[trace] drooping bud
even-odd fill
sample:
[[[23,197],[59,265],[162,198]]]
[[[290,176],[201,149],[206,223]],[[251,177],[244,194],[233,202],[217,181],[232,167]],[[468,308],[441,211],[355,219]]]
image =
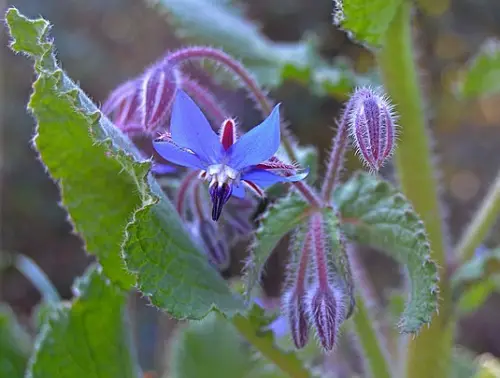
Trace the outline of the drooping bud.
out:
[[[218,228],[216,223],[203,219],[199,223],[199,235],[209,259],[220,271],[227,269],[230,262],[230,252],[227,244],[223,237],[223,235]]]
[[[125,132],[131,130],[140,133],[142,128],[139,122],[139,114],[140,100],[139,102],[140,84],[138,79],[132,79],[120,85],[114,90],[113,90],[104,103],[101,109],[104,114],[109,117],[116,126]]]
[[[364,163],[372,170],[377,172],[388,158],[390,157],[394,149],[396,133],[396,116],[393,110],[393,106],[382,92],[367,87],[356,90],[347,105],[348,113],[347,115],[349,124],[350,132],[356,148]]]
[[[217,221],[220,217],[223,207],[227,202],[231,196],[232,192],[232,186],[227,183],[220,183],[214,180],[209,187],[209,191],[213,206],[212,207],[212,220]]]
[[[142,79],[141,104],[141,122],[146,129],[153,132],[162,127],[167,118],[173,102],[179,81],[179,76],[178,71],[171,67],[164,64],[157,64],[146,71]]]
[[[345,319],[345,307],[342,300],[332,287],[325,288],[318,286],[312,290],[307,302],[310,320],[316,330],[316,334],[322,347],[327,351],[330,351],[334,348],[339,328],[342,323]]]
[[[309,322],[305,300],[303,295],[299,295],[295,289],[284,294],[283,301],[283,306],[285,310],[294,344],[299,349],[303,348],[307,343],[309,339]]]

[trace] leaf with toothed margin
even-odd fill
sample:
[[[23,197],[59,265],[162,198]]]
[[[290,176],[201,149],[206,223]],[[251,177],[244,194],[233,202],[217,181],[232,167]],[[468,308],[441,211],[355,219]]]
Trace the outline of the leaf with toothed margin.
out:
[[[467,99],[486,96],[500,93],[500,41],[495,39],[488,39],[481,47],[479,51],[471,60],[468,64],[466,69],[457,85],[457,91],[460,96]]]
[[[25,375],[25,370],[32,347],[32,341],[30,336],[18,322],[14,313],[10,307],[6,304],[0,302],[0,377],[17,378],[23,378]]]
[[[259,227],[255,234],[254,240],[246,267],[244,277],[246,296],[248,300],[255,286],[259,281],[261,277],[265,263],[280,240],[289,232],[302,223],[303,220],[308,217],[308,210],[310,205],[305,201],[296,193],[291,193],[286,197],[278,199],[261,217]]]
[[[389,26],[393,19],[399,7],[404,0],[334,0],[334,20],[335,24],[350,33],[351,38],[355,40],[373,47],[378,47],[382,46]]]
[[[223,49],[228,53],[237,58],[255,75],[260,85],[272,88],[277,87],[285,80],[294,80],[310,86],[312,90],[321,95],[329,94],[335,96],[343,97],[355,87],[368,83],[365,78],[358,77],[350,67],[331,65],[325,62],[320,56],[312,39],[290,43],[280,43],[269,40],[258,28],[254,23],[245,18],[237,8],[226,1],[216,0],[144,0],[160,11],[165,12],[172,23],[178,36],[184,40],[193,43],[198,43]]]
[[[423,223],[413,209],[409,201],[388,182],[363,172],[357,172],[354,176],[336,190],[333,198],[341,217],[342,228],[348,238],[359,243],[369,245],[386,253],[406,267],[411,283],[411,294],[400,319],[399,327],[402,333],[416,333],[422,325],[430,322],[438,307],[438,276],[437,267],[430,257],[430,248]]]
[[[77,279],[73,287],[76,296],[70,304],[58,303],[53,306],[51,312],[47,316],[35,343],[36,349],[30,360],[26,377],[34,378],[55,377],[62,378],[76,378],[80,377],[93,378],[139,378],[140,370],[132,343],[129,327],[126,318],[126,310],[127,296],[125,292],[103,275],[102,268],[95,264],[89,267],[83,276]]]
[[[76,229],[86,242],[87,250],[97,256],[107,276],[126,290],[136,284],[154,304],[178,318],[201,318],[215,306],[228,316],[244,310],[243,300],[233,294],[223,279],[212,267],[190,238],[175,210],[149,171],[150,165],[126,137],[104,117],[100,117],[99,110],[76,84],[58,67],[52,43],[48,37],[49,23],[43,19],[29,20],[12,7],[5,15],[13,39],[11,49],[26,54],[34,60],[37,77],[29,106],[38,123],[36,146],[49,173],[60,185],[63,204],[67,209]]]

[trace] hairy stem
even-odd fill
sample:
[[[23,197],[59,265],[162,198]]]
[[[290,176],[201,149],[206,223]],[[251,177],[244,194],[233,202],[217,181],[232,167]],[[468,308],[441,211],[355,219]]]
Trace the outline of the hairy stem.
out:
[[[389,358],[387,337],[381,332],[380,328],[388,328],[382,325],[382,319],[377,316],[379,308],[377,302],[374,288],[372,286],[367,273],[358,254],[355,246],[349,245],[347,249],[350,263],[354,279],[356,283],[358,293],[356,297],[356,310],[353,316],[354,328],[359,342],[363,351],[367,364],[367,368],[371,372],[371,376],[375,378],[392,378],[391,366]]]
[[[494,182],[470,223],[458,243],[455,249],[457,252],[457,256],[464,262],[468,260],[473,256],[476,249],[485,238],[496,220],[497,220],[500,213],[500,171]]]
[[[345,110],[340,123],[339,123],[337,132],[334,139],[331,153],[329,159],[324,182],[322,186],[321,196],[324,202],[326,203],[330,202],[331,196],[334,189],[340,178],[348,142],[348,122],[347,118],[352,106],[350,102]]]
[[[450,318],[451,301],[448,278],[446,274],[442,220],[439,208],[437,184],[434,174],[422,100],[414,61],[411,31],[411,12],[412,2],[403,0],[387,31],[385,45],[378,53],[377,57],[387,91],[395,102],[402,128],[399,144],[396,150],[395,161],[402,190],[424,222],[431,246],[432,258],[440,268],[440,312],[434,316],[429,328],[423,328],[418,336],[409,341],[406,371],[408,378],[427,377],[447,377],[453,334],[453,323]]]
[[[231,319],[232,323],[240,333],[244,337],[266,358],[278,367],[291,378],[309,378],[312,376],[309,372],[303,365],[296,355],[290,352],[285,352],[275,346],[271,338],[259,336],[260,329],[248,319],[240,315],[237,315]]]
[[[298,181],[292,183],[294,186],[298,191],[312,206],[316,208],[320,208],[321,206],[321,202],[320,200],[313,189],[304,182],[302,181]]]
[[[197,47],[195,46],[182,49],[172,53],[166,57],[166,61],[171,64],[178,65],[190,60],[209,59],[219,63],[229,70],[243,82],[244,88],[248,91],[252,98],[258,106],[264,117],[266,117],[272,112],[272,103],[264,92],[259,86],[257,82],[241,63],[232,57],[220,50],[207,47]],[[297,161],[297,159],[290,136],[282,122],[282,144],[289,158],[293,161]]]
[[[14,265],[38,290],[46,303],[57,303],[61,301],[60,295],[55,287],[48,277],[32,259],[24,255],[19,254],[15,258]]]

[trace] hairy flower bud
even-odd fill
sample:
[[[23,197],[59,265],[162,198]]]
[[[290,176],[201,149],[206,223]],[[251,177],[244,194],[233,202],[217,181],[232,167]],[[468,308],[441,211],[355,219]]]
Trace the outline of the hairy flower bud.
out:
[[[347,105],[347,114],[350,131],[352,137],[356,148],[364,163],[372,170],[377,172],[388,158],[390,157],[394,149],[396,133],[395,115],[393,111],[393,107],[390,103],[388,98],[380,91],[376,91],[370,88],[361,88],[356,91]]]
[[[142,80],[141,103],[142,118],[141,121],[144,127],[150,131],[155,131],[162,127],[166,120],[174,100],[179,81],[179,76],[178,71],[171,67],[164,64],[157,64],[146,71]]]
[[[304,297],[300,295],[295,290],[291,290],[283,295],[283,301],[284,313],[287,317],[292,337],[296,348],[301,349],[306,345],[309,339],[309,320],[307,316],[307,311]]]
[[[345,307],[341,292],[335,288],[331,287],[323,288],[321,285],[311,289],[308,294],[307,303],[310,320],[316,330],[316,334],[321,345],[326,351],[330,351],[334,348],[340,326],[345,319]]]

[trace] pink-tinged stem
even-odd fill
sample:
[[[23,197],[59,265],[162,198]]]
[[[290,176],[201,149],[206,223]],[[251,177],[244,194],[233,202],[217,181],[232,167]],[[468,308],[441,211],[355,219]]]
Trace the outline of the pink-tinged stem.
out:
[[[204,87],[194,80],[189,78],[183,78],[181,83],[181,87],[192,96],[197,103],[202,107],[209,117],[213,121],[219,126],[224,120],[228,118],[228,114],[226,110],[222,107],[213,94],[210,90]]]
[[[309,231],[306,236],[304,244],[300,254],[299,266],[297,270],[295,285],[294,287],[296,292],[300,297],[305,291],[307,272],[308,265],[310,254],[312,236]]]
[[[195,170],[189,172],[183,179],[180,184],[176,200],[176,208],[180,216],[183,218],[185,214],[184,207],[186,196],[193,181],[196,178],[200,171],[199,170]]]
[[[324,238],[323,222],[321,213],[316,213],[311,216],[311,227],[313,247],[314,251],[315,265],[317,272],[317,276],[320,290],[329,291],[328,268],[326,259],[325,236]]]
[[[206,217],[205,214],[206,212],[203,203],[201,191],[201,183],[202,182],[198,181],[195,186],[194,189],[194,198],[195,208],[199,219],[203,219]]]
[[[166,58],[167,64],[180,65],[186,61],[197,59],[211,59],[221,64],[233,72],[236,76],[240,78],[248,92],[266,118],[271,112],[273,107],[272,103],[249,72],[244,67],[244,66],[235,59],[223,52],[219,50],[207,47],[188,47],[169,54]],[[282,122],[282,142],[286,152],[292,161],[298,161],[293,149],[291,139]]]
[[[298,181],[292,183],[295,187],[300,193],[313,207],[320,208],[321,206],[321,201],[316,194],[313,189],[304,182],[302,181]]]
[[[322,198],[325,203],[329,203],[333,192],[340,179],[342,171],[349,138],[349,125],[348,118],[354,106],[354,101],[349,101],[342,115],[341,121],[338,125],[338,129],[333,142],[333,147],[329,158],[327,170],[321,193]]]

